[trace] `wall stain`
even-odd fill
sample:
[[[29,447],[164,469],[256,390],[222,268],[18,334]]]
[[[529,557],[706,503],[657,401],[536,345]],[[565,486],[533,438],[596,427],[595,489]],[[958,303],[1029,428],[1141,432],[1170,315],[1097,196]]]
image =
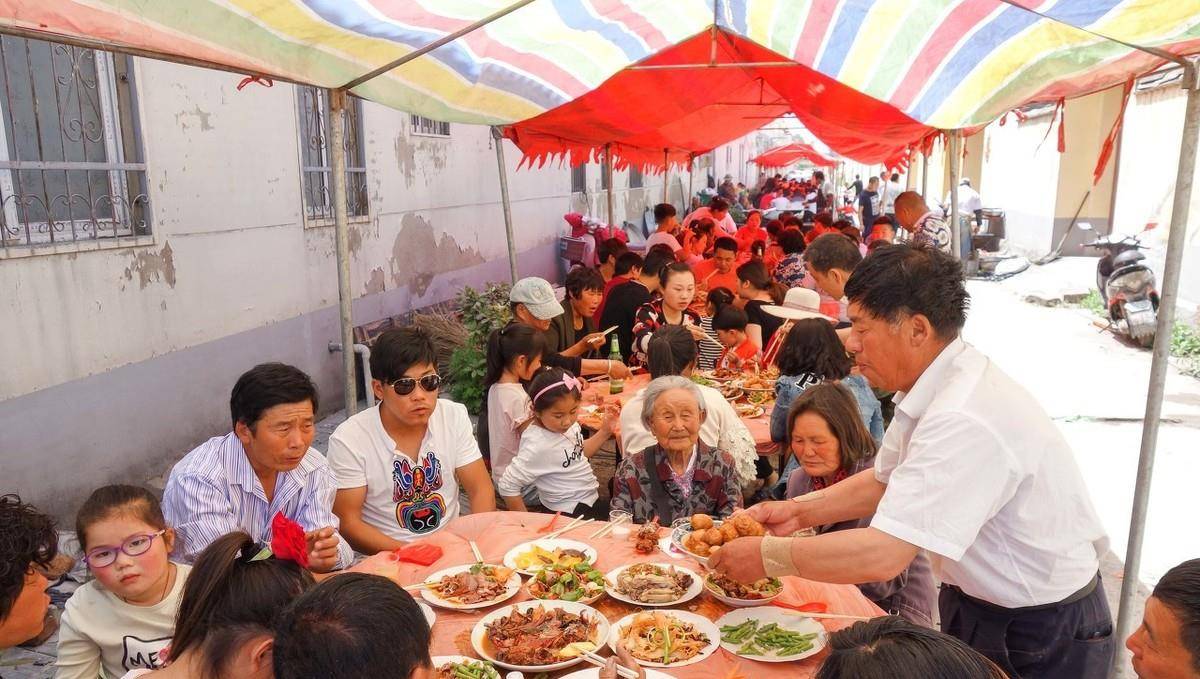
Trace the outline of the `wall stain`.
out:
[[[407,285],[413,294],[420,296],[426,292],[436,274],[464,269],[485,262],[483,256],[473,247],[462,247],[448,234],[442,233],[440,240],[434,236],[433,225],[420,216],[411,213],[403,216],[400,230],[395,239],[389,264],[393,287],[401,287]]]
[[[136,273],[138,278],[139,288],[144,290],[151,282],[165,282],[170,288],[174,288],[176,284],[176,270],[173,258],[173,251],[168,241],[158,253],[150,250],[139,251],[132,255],[129,265],[124,270],[124,276],[127,281],[132,281]]]
[[[394,148],[397,165],[404,177],[406,186],[410,187],[414,184],[416,167],[415,156],[415,150],[403,133],[396,137],[394,144]]]
[[[385,273],[382,267],[374,267],[370,273],[370,277],[364,287],[364,294],[367,295],[381,293],[386,290],[386,284]]]
[[[357,225],[348,225],[347,232],[347,239],[348,249],[351,255],[358,253],[362,247],[364,238],[363,235],[362,227]]]
[[[182,130],[186,130],[190,127],[187,121],[192,118],[195,118],[199,125],[201,131],[208,131],[214,129],[210,123],[211,113],[202,110],[197,104],[194,109],[190,111],[185,110],[178,113],[175,116],[176,121]]]

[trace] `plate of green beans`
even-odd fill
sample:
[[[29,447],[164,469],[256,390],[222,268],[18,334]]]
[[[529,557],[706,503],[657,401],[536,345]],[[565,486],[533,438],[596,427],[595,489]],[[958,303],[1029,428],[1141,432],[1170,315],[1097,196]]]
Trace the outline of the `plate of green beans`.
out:
[[[501,679],[501,673],[489,662],[457,655],[451,656],[436,656],[432,658],[432,664],[435,669],[437,679]]]
[[[734,609],[715,622],[721,633],[721,646],[726,650],[740,657],[761,662],[790,662],[800,660],[818,653],[827,644],[827,633],[822,624],[802,614],[769,607]]]

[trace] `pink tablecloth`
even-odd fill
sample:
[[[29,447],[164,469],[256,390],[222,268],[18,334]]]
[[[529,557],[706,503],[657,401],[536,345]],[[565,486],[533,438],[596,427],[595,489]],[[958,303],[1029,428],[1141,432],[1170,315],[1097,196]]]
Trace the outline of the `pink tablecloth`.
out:
[[[429,568],[400,563],[400,581],[406,585],[422,582],[427,575],[455,565],[474,562],[468,542],[474,539],[486,562],[499,564],[508,550],[523,542],[541,537],[539,532],[551,519],[550,515],[513,512],[495,512],[461,517],[423,541],[441,546],[445,555]],[[812,677],[826,653],[795,663],[762,663],[738,658],[720,649],[710,657],[697,665],[668,670],[669,674],[682,679],[704,679],[725,677],[740,665],[737,673],[753,679]],[[866,599],[855,586],[826,584],[787,576],[781,601],[793,604],[824,602],[831,613],[870,616],[883,615],[883,611]],[[626,537],[588,538],[604,524],[593,522],[562,536],[592,544],[599,553],[597,567],[605,572],[623,564],[647,561],[676,561],[684,567],[699,570],[698,564],[687,558],[673,559],[660,552],[650,555],[637,554]],[[471,628],[492,608],[476,611],[457,611],[436,607],[437,620],[433,628],[432,655],[459,654],[478,658],[470,643]],[[707,594],[702,594],[681,607],[714,620],[732,610]],[[611,623],[639,609],[605,596],[594,605]],[[854,623],[838,620],[821,620],[828,630],[833,631]],[[377,555],[353,570],[370,570],[384,555]],[[518,596],[502,605],[528,599],[523,588]],[[559,520],[555,527],[566,526],[566,518]]]
[[[741,418],[749,430],[755,441],[757,449],[761,455],[769,455],[778,452],[778,445],[771,440],[770,431],[770,412],[774,405],[774,400],[763,404],[764,415],[758,417],[750,418],[745,417]],[[584,402],[590,402],[591,393],[601,394],[606,403],[617,400],[623,405],[636,394],[648,385],[650,378],[647,373],[643,372],[625,380],[623,393],[614,396],[609,394],[609,384],[607,380],[600,380],[591,384],[589,388],[589,394],[585,394]]]

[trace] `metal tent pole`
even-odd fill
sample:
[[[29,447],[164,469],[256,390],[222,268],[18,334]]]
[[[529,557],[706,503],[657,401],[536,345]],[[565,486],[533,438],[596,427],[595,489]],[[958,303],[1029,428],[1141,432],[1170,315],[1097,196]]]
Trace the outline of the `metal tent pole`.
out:
[[[357,407],[353,329],[348,229],[345,124],[345,114],[349,96],[346,89],[329,90],[330,104],[331,171],[333,193],[332,197],[335,226],[335,245],[338,270],[338,289],[343,368],[344,403],[347,417],[354,415]]]
[[[668,165],[669,156],[668,149],[664,148],[663,179],[664,184],[663,193],[663,203],[669,203],[669,163]]]
[[[612,172],[612,158],[611,143],[605,145],[605,161],[603,169],[607,183],[607,190],[606,194],[607,206],[607,221],[610,226],[615,226],[614,217],[614,190]]]
[[[515,283],[518,279],[518,270],[512,219],[510,197],[507,176],[507,170],[503,150],[503,137],[498,126],[492,126],[491,131],[494,142],[497,160],[503,216],[504,218],[511,281]]]
[[[685,214],[690,212],[692,203],[693,193],[693,186],[694,164],[695,157],[694,154],[689,153],[688,166],[688,194],[684,198],[684,210]]]
[[[927,190],[928,188],[928,164],[929,156],[928,152],[922,152],[922,159],[921,186],[921,194],[924,201],[928,202]]]
[[[957,208],[958,204],[958,189],[960,168],[959,163],[961,151],[961,130],[951,130],[949,134],[950,142],[948,147],[950,180],[950,226],[953,257],[962,260],[961,243],[962,237]]]
[[[1167,244],[1146,408],[1144,417],[1139,460],[1120,599],[1117,632],[1119,641],[1126,639],[1138,622],[1132,618],[1132,604],[1137,591],[1145,524],[1168,365],[1168,359],[1177,302],[1181,263],[1185,244],[1200,127],[1200,86],[1194,61],[1185,65],[1183,86],[1188,90],[1170,228]],[[1118,677],[1124,662],[1124,653],[1118,651],[1109,678]]]

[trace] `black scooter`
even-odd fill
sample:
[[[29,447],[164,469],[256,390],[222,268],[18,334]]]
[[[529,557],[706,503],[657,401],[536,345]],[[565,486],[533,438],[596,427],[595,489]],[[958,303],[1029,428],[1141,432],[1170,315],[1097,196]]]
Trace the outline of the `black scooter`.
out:
[[[1159,301],[1155,274],[1145,262],[1145,257],[1140,250],[1145,249],[1138,236],[1125,235],[1116,240],[1110,235],[1103,235],[1084,245],[1104,252],[1097,263],[1096,283],[1108,311],[1110,324],[1143,347],[1151,347],[1155,339]],[[1079,227],[1087,232],[1093,230],[1090,224],[1080,223]]]

